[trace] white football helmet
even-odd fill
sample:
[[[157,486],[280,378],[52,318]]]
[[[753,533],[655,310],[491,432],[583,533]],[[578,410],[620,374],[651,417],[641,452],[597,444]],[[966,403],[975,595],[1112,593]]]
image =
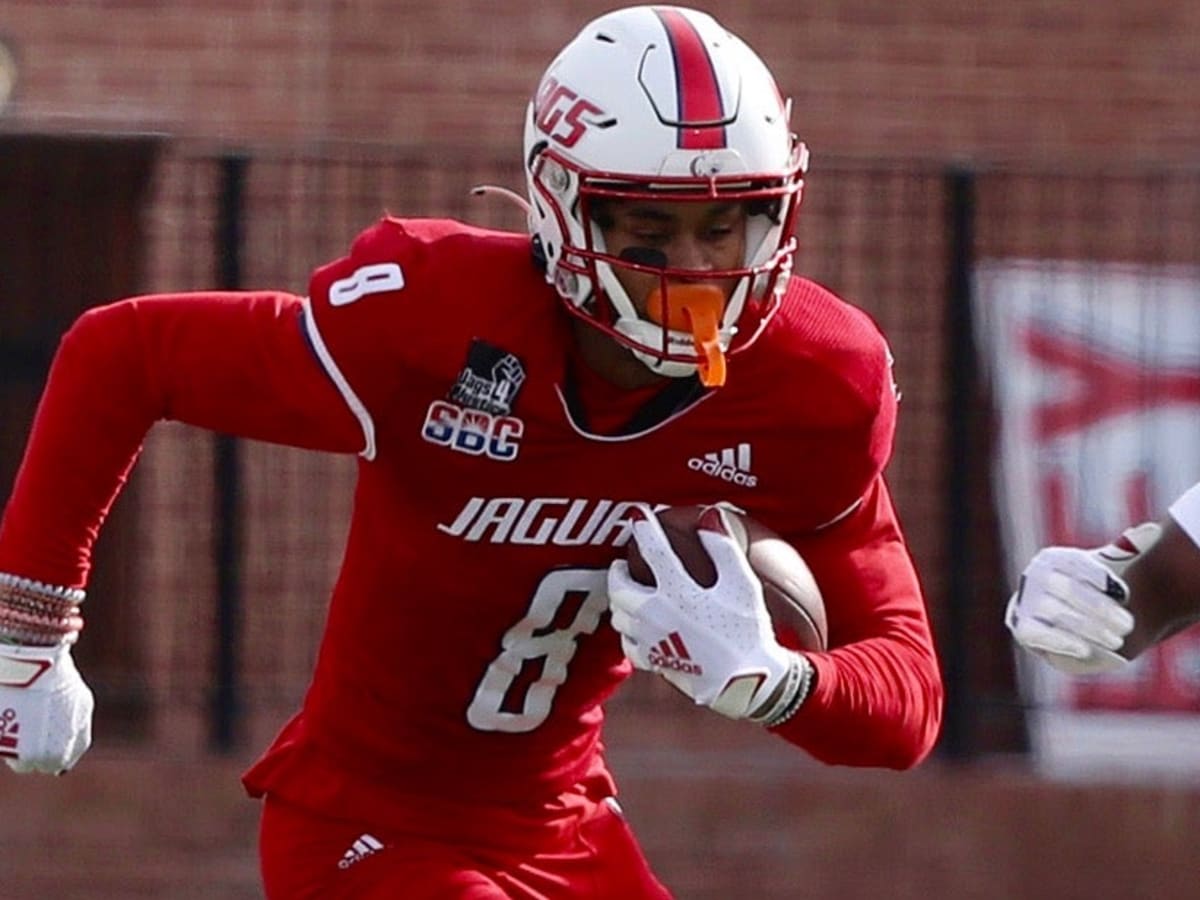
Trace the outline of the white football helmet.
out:
[[[776,310],[790,270],[796,243],[791,230],[800,200],[808,153],[789,128],[790,102],[783,99],[768,68],[749,47],[706,14],[678,7],[644,5],[609,13],[588,24],[548,67],[527,110],[524,139],[530,229],[546,265],[546,275],[572,311],[625,345],[654,372],[678,378],[694,373],[705,361],[692,335],[640,316],[612,270],[619,266],[659,274],[665,296],[668,279],[738,278],[719,321],[720,352],[732,354],[752,344]],[[699,272],[661,266],[662,260],[608,255],[600,229],[589,214],[598,200],[648,198],[705,202],[733,200],[748,204],[746,255],[742,268]]]

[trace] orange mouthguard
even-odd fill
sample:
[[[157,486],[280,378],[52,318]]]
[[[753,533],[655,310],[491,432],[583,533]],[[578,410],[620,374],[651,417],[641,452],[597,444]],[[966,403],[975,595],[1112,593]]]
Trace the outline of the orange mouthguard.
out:
[[[660,289],[654,289],[648,299],[647,318],[661,325],[665,317],[668,329],[690,333],[697,352],[701,357],[699,372],[701,382],[708,387],[724,385],[726,378],[726,360],[719,343],[718,328],[725,304],[725,294],[716,286],[707,284],[671,284],[664,297]]]

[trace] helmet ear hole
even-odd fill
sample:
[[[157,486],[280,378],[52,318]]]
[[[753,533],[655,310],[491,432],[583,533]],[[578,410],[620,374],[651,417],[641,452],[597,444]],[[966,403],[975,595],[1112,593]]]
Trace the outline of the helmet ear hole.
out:
[[[548,141],[542,140],[533,143],[526,157],[526,167],[532,170],[535,160],[548,148]]]

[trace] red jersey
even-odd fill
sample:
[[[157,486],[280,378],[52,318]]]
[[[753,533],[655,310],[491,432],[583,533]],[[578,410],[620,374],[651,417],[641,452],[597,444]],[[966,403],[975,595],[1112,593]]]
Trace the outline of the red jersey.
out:
[[[893,442],[896,400],[887,346],[868,316],[809,281],[793,277],[779,312],[754,346],[730,359],[728,385],[705,392],[692,380],[678,380],[649,401],[655,412],[622,424],[630,399],[595,382],[574,360],[569,316],[532,261],[529,237],[471,228],[451,221],[385,219],[359,236],[348,256],[316,271],[307,302],[284,294],[211,294],[135,299],[88,313],[69,334],[53,372],[0,538],[0,569],[58,584],[81,584],[94,532],[152,420],[166,416],[243,436],[360,455],[359,477],[347,546],[311,686],[300,712],[246,778],[247,786],[332,815],[403,821],[415,797],[504,806],[540,804],[580,784],[611,790],[600,746],[603,703],[630,671],[606,617],[605,570],[628,540],[626,516],[632,505],[732,502],[792,541],[808,561],[827,600],[831,651],[810,655],[819,676],[813,695],[779,733],[825,762],[909,767],[930,751],[940,722],[941,684],[921,592],[882,476]],[[65,485],[53,460],[80,446],[90,452]]]

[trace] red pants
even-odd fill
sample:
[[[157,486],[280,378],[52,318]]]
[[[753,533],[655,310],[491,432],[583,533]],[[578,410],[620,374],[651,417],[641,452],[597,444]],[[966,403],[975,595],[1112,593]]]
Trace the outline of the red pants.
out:
[[[268,795],[264,802],[260,839],[260,859],[268,900],[299,900],[303,898],[370,900],[582,900],[670,900],[671,895],[653,875],[630,829],[612,801],[593,803],[581,817],[552,842],[536,846],[515,846],[498,827],[495,842],[444,841],[366,824],[320,817]],[[487,810],[480,810],[468,831],[487,833]]]

